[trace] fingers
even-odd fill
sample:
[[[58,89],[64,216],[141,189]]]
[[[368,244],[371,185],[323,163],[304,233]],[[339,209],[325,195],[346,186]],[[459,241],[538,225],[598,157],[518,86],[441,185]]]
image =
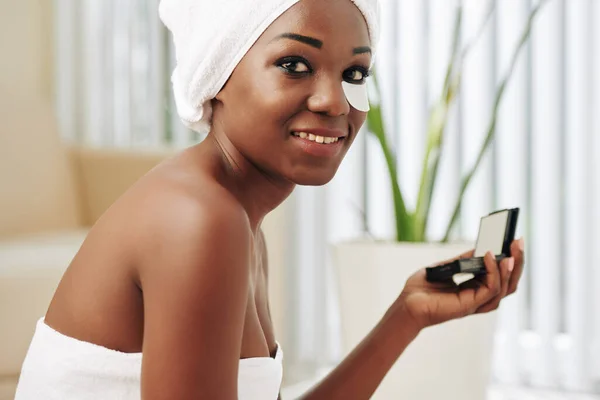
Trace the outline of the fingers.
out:
[[[523,273],[524,265],[524,242],[523,238],[511,243],[511,254],[514,259],[514,269],[511,275],[509,284],[508,286],[507,295],[511,295],[516,291],[521,278]]]
[[[480,279],[483,286],[478,289],[475,294],[475,304],[476,310],[490,302],[502,293],[502,276],[494,255],[489,251],[484,257],[487,274]]]
[[[515,261],[513,257],[505,259],[501,261],[499,271],[500,269],[501,285],[500,293],[491,300],[478,309],[476,313],[484,313],[498,309],[499,306],[503,298],[507,296],[507,293],[509,289],[509,283],[511,279],[511,276],[514,271]]]
[[[476,308],[475,313],[485,313],[498,309],[502,300],[516,291],[523,273],[524,263],[524,243],[523,239],[519,239],[511,244],[511,256],[501,261],[499,266],[494,255],[490,252],[487,253],[484,258],[487,274],[472,283],[478,283],[479,287],[473,287],[472,291],[474,298],[472,302]]]
[[[470,250],[462,254],[458,257],[455,259],[461,259],[470,258],[474,257],[474,254],[475,250],[473,249]]]

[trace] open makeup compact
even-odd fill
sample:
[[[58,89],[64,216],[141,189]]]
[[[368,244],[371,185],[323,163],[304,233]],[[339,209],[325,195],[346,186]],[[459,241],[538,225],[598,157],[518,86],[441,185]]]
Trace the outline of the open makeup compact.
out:
[[[479,230],[475,248],[474,257],[470,258],[459,259],[439,266],[430,267],[426,268],[426,272],[427,280],[434,282],[453,282],[458,285],[473,279],[477,276],[487,274],[484,259],[485,254],[490,251],[496,256],[496,260],[499,262],[503,259],[511,256],[510,246],[514,240],[519,212],[519,208],[512,208],[495,211],[481,218]]]

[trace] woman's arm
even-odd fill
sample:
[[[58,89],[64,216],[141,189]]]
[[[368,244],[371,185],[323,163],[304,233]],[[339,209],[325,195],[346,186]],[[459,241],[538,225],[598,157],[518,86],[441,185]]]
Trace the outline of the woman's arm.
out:
[[[302,397],[302,400],[339,399],[367,399],[371,397],[387,373],[406,348],[419,334],[420,330],[401,306],[397,306],[389,309],[380,322],[371,332],[322,382]]]
[[[485,257],[487,274],[478,281],[471,282],[460,289],[426,281],[425,269],[417,271],[406,283],[403,291],[379,323],[371,332],[328,377],[303,397],[304,400],[367,399],[371,397],[387,373],[406,348],[417,336],[422,329],[451,320],[465,317],[472,314],[489,312],[497,309],[502,299],[516,290],[523,268],[523,240],[512,243],[511,252],[514,256],[504,259],[499,266],[490,252]],[[471,257],[473,252],[462,254],[462,257]]]
[[[224,202],[215,207],[200,206],[196,200],[172,196],[164,202],[164,208],[156,208],[161,215],[151,217],[139,239],[141,271],[140,278],[144,302],[144,329],[141,392],[143,400],[237,399],[238,366],[248,292],[250,241],[247,218],[241,210]]]

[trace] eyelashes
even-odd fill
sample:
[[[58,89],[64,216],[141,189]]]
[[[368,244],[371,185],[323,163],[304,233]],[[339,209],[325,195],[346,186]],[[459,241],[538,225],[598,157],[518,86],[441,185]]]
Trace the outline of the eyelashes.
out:
[[[299,74],[305,74],[312,73],[312,68],[308,62],[308,61],[301,57],[285,57],[277,62],[277,66],[282,69],[287,73],[298,75]]]
[[[301,78],[310,75],[314,72],[312,67],[308,61],[305,58],[297,56],[292,56],[288,57],[284,57],[276,62],[276,66],[279,68],[285,73],[295,78]],[[354,66],[344,71],[343,76],[344,81],[354,84],[363,84],[370,75],[369,69],[362,66]]]
[[[365,68],[360,66],[356,66],[348,70],[344,73],[344,78],[349,77],[348,80],[349,83],[355,83],[362,84],[366,79],[366,78],[370,76],[370,74],[369,70]],[[356,76],[358,73],[358,77]]]

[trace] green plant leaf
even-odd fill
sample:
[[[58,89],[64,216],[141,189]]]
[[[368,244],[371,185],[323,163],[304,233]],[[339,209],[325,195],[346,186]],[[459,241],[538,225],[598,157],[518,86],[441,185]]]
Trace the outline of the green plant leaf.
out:
[[[443,140],[443,136],[447,122],[449,108],[453,101],[455,92],[452,82],[452,77],[458,51],[462,16],[462,6],[459,6],[456,13],[451,54],[450,59],[447,66],[443,89],[439,100],[433,107],[428,120],[427,143],[422,168],[415,214],[414,233],[415,240],[420,241],[426,241],[426,236],[427,224],[430,207],[435,184]]]
[[[539,11],[549,0],[542,0],[532,11],[529,16],[525,29],[521,36],[518,44],[512,55],[508,71],[499,86],[496,94],[491,118],[485,139],[480,150],[477,158],[471,170],[463,177],[458,197],[449,223],[442,241],[447,243],[454,225],[458,219],[463,199],[469,184],[474,176],[483,158],[494,138],[498,112],[506,87],[514,71],[521,50],[530,36],[534,20]]]
[[[371,109],[367,115],[367,126],[369,131],[376,136],[383,151],[391,182],[394,205],[396,227],[396,241],[411,241],[413,230],[413,219],[406,209],[404,199],[399,186],[396,164],[396,157],[388,143],[383,120],[381,106],[380,104],[371,104]],[[376,75],[376,70],[372,74],[374,89],[379,97],[379,84]]]
[[[417,205],[415,229],[420,241],[426,241],[427,226],[430,214],[430,209],[442,154],[444,134],[449,116],[449,110],[458,96],[461,87],[462,73],[462,66],[472,47],[481,37],[492,16],[495,9],[495,2],[490,2],[489,8],[484,19],[473,37],[465,47],[457,61],[462,17],[462,5],[458,6],[455,21],[451,56],[447,68],[444,84],[440,98],[432,110],[428,124],[428,145],[425,156]]]

